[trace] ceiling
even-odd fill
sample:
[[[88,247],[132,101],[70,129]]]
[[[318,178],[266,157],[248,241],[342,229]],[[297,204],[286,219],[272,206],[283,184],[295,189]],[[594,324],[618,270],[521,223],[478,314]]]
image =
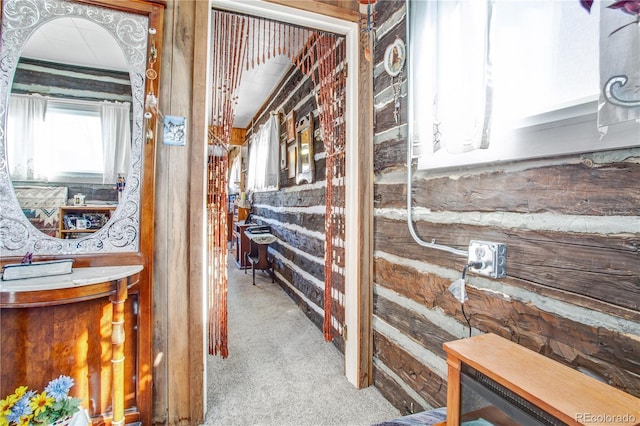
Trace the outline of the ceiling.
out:
[[[274,21],[258,17],[249,16],[246,22],[247,28],[246,55],[251,61],[251,68],[242,67],[240,83],[237,90],[238,102],[236,107],[233,127],[246,129],[251,125],[251,121],[276,87],[292,64],[291,58],[285,53],[287,48],[293,52],[299,52],[307,41],[304,34],[300,32],[296,35],[290,32],[295,26],[281,22],[276,25]],[[234,15],[233,12],[220,11],[212,9],[212,22],[217,22],[214,16],[216,12]],[[252,53],[258,51],[256,64],[252,61]],[[212,45],[215,45],[216,35],[214,27],[212,38]],[[278,48],[284,46],[281,54],[277,54]],[[269,22],[268,26],[263,24]]]
[[[38,29],[27,42],[22,52],[22,56],[36,59],[96,68],[127,71],[127,65],[121,49],[113,38],[106,30],[91,22],[81,18],[62,18],[51,21]],[[291,61],[286,55],[275,55],[247,70],[243,69],[242,76],[238,90],[238,103],[233,127],[240,128],[247,128],[251,123],[252,119],[291,65]]]
[[[292,64],[291,60],[285,55],[279,55],[266,60],[267,61],[249,69],[243,69],[242,75],[238,89],[238,103],[236,108],[233,128],[247,128],[251,123],[252,119],[280,81],[288,69]]]
[[[127,65],[122,51],[115,40],[107,31],[96,24],[81,18],[74,18],[66,17],[50,21],[38,29],[29,39],[22,50],[21,55],[30,58],[82,66],[121,71],[127,71]]]

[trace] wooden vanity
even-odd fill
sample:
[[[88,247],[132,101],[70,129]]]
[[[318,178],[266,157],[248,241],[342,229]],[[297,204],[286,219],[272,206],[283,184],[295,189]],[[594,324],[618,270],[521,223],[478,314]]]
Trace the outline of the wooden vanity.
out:
[[[33,389],[42,390],[50,380],[62,374],[72,377],[76,383],[69,394],[82,399],[82,406],[88,410],[95,425],[108,420],[113,425],[124,424],[126,410],[128,423],[140,420],[136,413],[138,368],[136,355],[138,343],[138,285],[143,265],[74,268],[71,274],[0,282],[0,326],[2,330],[0,343],[2,350],[0,356],[0,393],[7,396],[17,385],[26,385]]]
[[[153,391],[154,371],[163,371],[162,350],[154,358],[153,338],[154,242],[156,133],[159,103],[162,93],[160,89],[165,0],[0,0],[2,10],[0,54],[0,106],[0,184],[0,266],[19,263],[27,256],[38,262],[74,259],[72,274],[0,282],[0,398],[12,393],[19,385],[42,391],[50,380],[66,374],[76,381],[69,394],[80,398],[94,425],[153,424],[154,410]],[[112,198],[101,196],[100,192],[86,193],[92,204],[85,206],[67,206],[69,193],[57,194],[51,200],[46,191],[31,194],[29,206],[20,204],[13,185],[21,183],[20,166],[11,171],[7,155],[15,144],[27,144],[26,134],[36,134],[39,121],[27,120],[8,132],[9,116],[21,114],[22,107],[7,107],[12,97],[21,97],[27,107],[41,107],[45,97],[48,107],[65,104],[59,111],[82,116],[82,111],[129,105],[129,112],[114,108],[129,119],[101,117],[113,131],[105,144],[105,134],[98,138],[87,135],[83,144],[110,145],[110,154],[96,176],[86,176],[83,161],[67,158],[64,179],[36,180],[44,173],[34,173],[30,186],[81,188],[99,181],[119,191],[118,206],[108,204]],[[46,35],[50,32],[84,39],[92,51],[106,52],[103,58],[80,57],[73,61]],[[69,224],[52,233],[48,223],[45,232],[30,221],[30,210],[36,208],[45,223],[61,211],[60,224],[68,214]],[[42,137],[28,138],[29,155],[42,154]],[[26,62],[39,64],[39,74],[18,72]],[[52,138],[46,137],[46,146],[59,153],[69,148],[64,140],[52,148]],[[27,55],[25,47],[34,42],[40,55]],[[32,165],[34,158],[22,156],[21,162]],[[86,31],[102,35],[95,38],[80,35]],[[81,103],[69,93],[83,93]],[[159,404],[156,411],[162,416],[166,408]],[[75,25],[76,19],[84,22],[82,26]]]

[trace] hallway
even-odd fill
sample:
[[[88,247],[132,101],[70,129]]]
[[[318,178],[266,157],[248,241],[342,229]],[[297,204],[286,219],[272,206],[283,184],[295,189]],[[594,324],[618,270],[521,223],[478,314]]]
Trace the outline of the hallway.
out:
[[[207,410],[205,425],[245,426],[252,425],[337,425],[367,425],[398,417],[400,413],[373,387],[357,391],[343,376],[343,356],[332,344],[324,342],[322,333],[302,312],[277,283],[271,283],[271,278],[261,271],[256,271],[256,286],[251,285],[251,270],[245,274],[230,262],[228,299],[229,337],[229,356],[226,360],[208,355],[207,374]]]

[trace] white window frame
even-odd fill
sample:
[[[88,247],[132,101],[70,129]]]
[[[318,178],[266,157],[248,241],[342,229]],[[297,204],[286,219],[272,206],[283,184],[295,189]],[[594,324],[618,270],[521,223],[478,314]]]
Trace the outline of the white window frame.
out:
[[[419,70],[412,70],[412,54],[419,54],[419,48],[412,49],[410,37],[411,31],[409,18],[407,18],[407,31],[409,50],[407,66],[408,80],[408,137],[421,154],[418,158],[418,170],[440,170],[468,168],[488,164],[496,164],[514,161],[545,158],[627,148],[640,146],[640,123],[631,121],[610,125],[605,129],[598,129],[597,113],[598,109],[597,95],[591,98],[577,99],[570,105],[561,106],[552,111],[528,117],[520,122],[515,129],[498,137],[493,137],[488,149],[479,149],[459,154],[452,154],[440,152],[436,155],[431,154],[431,141],[416,141],[414,125],[421,117],[415,117],[415,103],[425,101],[418,93],[414,93],[414,78],[420,78]],[[408,15],[410,12],[410,4],[407,0]],[[579,4],[577,10],[582,11]]]
[[[50,99],[47,103],[47,111],[53,108],[60,110],[72,111],[72,115],[87,115],[96,117],[100,121],[101,119],[99,102],[73,100],[67,99],[62,100],[54,99]],[[62,182],[67,181],[81,181],[85,183],[102,183],[103,176],[103,172],[89,172],[83,171],[65,170],[55,174],[49,175],[49,180]],[[99,131],[97,142],[100,148],[100,152],[102,152],[102,136]],[[48,111],[45,115],[45,123],[46,123]],[[101,167],[103,167],[104,162],[100,161]]]

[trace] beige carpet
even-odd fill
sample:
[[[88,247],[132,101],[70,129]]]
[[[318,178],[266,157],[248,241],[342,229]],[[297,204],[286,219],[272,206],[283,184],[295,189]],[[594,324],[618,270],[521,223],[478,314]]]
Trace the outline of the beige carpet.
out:
[[[399,412],[373,387],[357,390],[343,376],[344,357],[332,344],[324,342],[322,334],[280,287],[261,271],[256,271],[256,286],[251,285],[251,271],[245,274],[234,266],[229,270],[229,357],[225,360],[209,355],[207,378],[208,383],[206,425],[272,425],[276,426],[295,425],[367,425],[399,417]]]

